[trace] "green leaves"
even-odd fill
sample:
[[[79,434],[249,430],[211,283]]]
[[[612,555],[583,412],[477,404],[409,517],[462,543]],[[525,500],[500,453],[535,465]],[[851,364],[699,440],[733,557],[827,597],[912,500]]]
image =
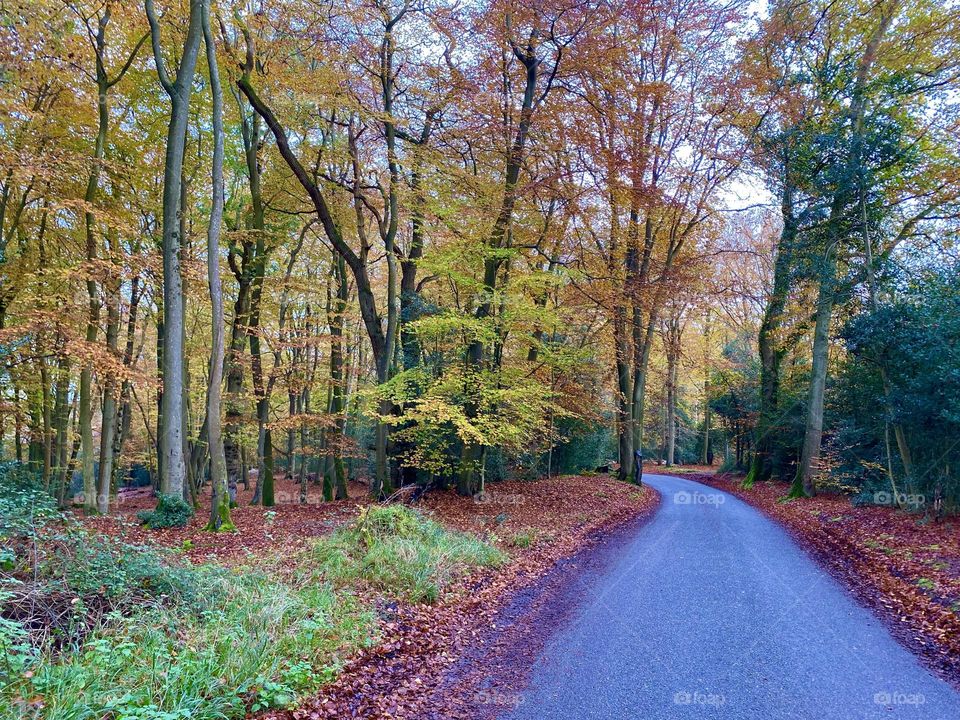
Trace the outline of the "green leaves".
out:
[[[445,369],[439,377],[431,378],[422,370],[400,376],[390,388],[401,386],[408,392],[392,394],[394,399],[403,401],[403,413],[390,419],[397,427],[395,436],[411,444],[403,462],[430,472],[440,473],[452,471],[460,461],[455,451],[459,445],[467,442],[517,453],[546,442],[551,433],[550,418],[568,414],[558,403],[558,394],[535,377],[517,370],[470,370],[455,366]]]
[[[185,526],[194,514],[194,508],[179,496],[163,495],[159,496],[157,507],[153,510],[137,512],[137,516],[140,521],[152,529],[159,529]]]
[[[887,490],[884,436],[885,422],[900,425],[915,464],[915,477],[905,479],[908,493],[922,493],[930,504],[939,490],[948,502],[957,500],[959,488],[951,470],[960,460],[955,441],[960,429],[960,295],[960,280],[957,268],[924,271],[902,286],[895,301],[880,304],[876,310],[862,312],[849,320],[841,333],[849,354],[844,358],[834,392],[832,411],[839,429],[837,443],[844,468],[855,474],[866,489],[871,490],[870,481]],[[901,460],[894,444],[894,467],[899,476]]]
[[[41,487],[35,474],[28,467],[12,462],[0,464],[0,542],[20,538],[33,537],[38,528],[62,517],[54,498]]]

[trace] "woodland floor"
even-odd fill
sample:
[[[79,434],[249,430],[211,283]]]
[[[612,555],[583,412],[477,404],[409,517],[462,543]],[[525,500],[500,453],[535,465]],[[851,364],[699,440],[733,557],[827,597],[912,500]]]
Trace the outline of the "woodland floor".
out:
[[[350,660],[336,679],[315,697],[300,702],[294,709],[260,714],[265,717],[298,720],[325,718],[408,718],[412,720],[492,717],[511,705],[514,695],[508,690],[485,687],[483,677],[473,672],[488,649],[523,646],[529,654],[546,638],[538,627],[515,621],[534,612],[562,613],[562,603],[545,610],[537,601],[552,594],[576,567],[577,554],[640,522],[656,508],[660,496],[651,488],[640,489],[607,476],[575,476],[549,479],[495,483],[476,498],[462,498],[452,492],[432,492],[413,506],[449,527],[473,533],[492,541],[510,555],[510,562],[500,568],[479,570],[455,582],[434,605],[415,605],[372,597],[380,616],[379,641]],[[251,491],[240,489],[239,506],[232,512],[238,533],[205,533],[209,499],[185,528],[152,531],[139,526],[135,513],[156,503],[146,492],[123,497],[113,514],[85,521],[130,543],[155,543],[180,550],[194,562],[269,564],[355,518],[358,506],[369,504],[365,485],[351,484],[349,500],[324,503],[318,501],[319,488],[311,486],[307,504],[299,504],[299,486],[276,476],[277,505],[269,510],[248,504]]]
[[[956,686],[960,688],[960,519],[954,517],[940,522],[927,521],[922,515],[876,506],[853,506],[848,496],[823,494],[811,499],[784,501],[789,485],[777,482],[759,483],[749,490],[740,488],[742,476],[705,473],[703,468],[664,468],[652,466],[644,472],[675,475],[722,489],[753,505],[785,527],[804,549],[846,586],[859,600],[877,613],[899,641],[921,657],[925,664]]]
[[[652,488],[639,489],[603,475],[496,483],[478,498],[462,498],[451,492],[431,492],[415,506],[447,526],[488,538],[511,555],[511,562],[501,568],[481,570],[457,581],[434,605],[414,605],[373,598],[380,617],[379,642],[350,660],[338,677],[317,696],[303,701],[293,710],[267,712],[267,717],[294,720],[341,718],[478,719],[495,717],[521,700],[527,670],[548,636],[546,629],[559,622],[575,600],[570,590],[579,574],[604,563],[605,552],[596,552],[596,545],[612,547],[655,510],[660,498]],[[954,518],[939,523],[925,522],[922,516],[881,507],[854,507],[848,497],[823,495],[813,499],[785,502],[786,484],[763,483],[748,491],[740,488],[741,477],[714,474],[708,467],[663,468],[649,465],[644,472],[676,475],[726,490],[754,506],[784,526],[810,554],[887,623],[893,634],[941,675],[960,687],[960,521]],[[149,495],[125,496],[113,515],[85,521],[132,542],[152,542],[179,549],[194,562],[210,561],[227,564],[267,564],[354,519],[358,506],[369,504],[365,485],[353,483],[349,501],[319,503],[319,488],[311,486],[307,504],[299,504],[299,486],[277,476],[277,506],[269,510],[249,505],[250,490],[240,490],[240,506],[233,511],[238,533],[216,534],[203,532],[209,500],[186,528],[146,531],[136,521],[135,512],[154,505]]]

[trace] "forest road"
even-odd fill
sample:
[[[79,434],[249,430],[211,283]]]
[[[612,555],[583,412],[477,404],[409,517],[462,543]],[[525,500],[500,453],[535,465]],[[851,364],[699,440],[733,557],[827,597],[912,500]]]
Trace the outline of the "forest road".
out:
[[[658,513],[637,531],[603,573],[593,580],[569,619],[545,645],[530,674],[530,684],[501,719],[506,720],[654,720],[662,718],[741,718],[753,720],[855,720],[861,718],[922,718],[926,720],[960,720],[960,693],[921,666],[915,656],[896,642],[881,622],[808,557],[780,527],[735,497],[699,483],[674,477],[649,475],[643,479],[663,494]]]

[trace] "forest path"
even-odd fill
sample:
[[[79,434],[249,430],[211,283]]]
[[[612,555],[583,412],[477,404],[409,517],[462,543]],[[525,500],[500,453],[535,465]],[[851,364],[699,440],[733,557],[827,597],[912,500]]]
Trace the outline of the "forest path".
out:
[[[960,719],[960,693],[922,667],[869,610],[860,606],[830,575],[818,567],[781,528],[748,505],[726,493],[689,480],[648,474],[643,479],[662,493],[662,503],[655,517],[637,531],[603,573],[583,589],[578,606],[545,646],[532,669],[530,684],[516,707],[501,716],[504,720],[710,718],[853,720],[860,718],[917,718],[941,720]]]

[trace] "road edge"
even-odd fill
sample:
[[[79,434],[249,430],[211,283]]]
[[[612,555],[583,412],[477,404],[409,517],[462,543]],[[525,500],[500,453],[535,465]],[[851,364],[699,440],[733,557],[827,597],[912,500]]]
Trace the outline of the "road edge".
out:
[[[542,575],[533,582],[519,589],[512,599],[497,612],[488,626],[477,637],[468,652],[464,653],[450,669],[437,692],[437,705],[444,708],[444,712],[429,716],[429,720],[493,720],[521,704],[536,660],[558,631],[571,621],[585,599],[581,592],[619,557],[619,551],[633,541],[636,535],[657,514],[662,502],[662,494],[648,483],[645,488],[654,495],[654,502],[639,513],[615,525],[598,529],[588,535],[575,553],[559,559]]]
[[[814,530],[789,523],[771,512],[748,492],[736,487],[730,487],[722,478],[702,473],[675,473],[659,470],[655,473],[692,481],[728,493],[756,510],[787,533],[797,546],[821,569],[828,573],[857,604],[871,612],[899,644],[910,652],[924,668],[960,692],[960,659],[945,652],[935,638],[912,620],[906,622],[887,601],[888,595],[868,576],[865,580],[857,571],[856,564],[863,561],[854,543],[839,541],[818,528],[820,533],[830,545],[830,551],[840,555],[832,555],[819,543],[811,541]]]

